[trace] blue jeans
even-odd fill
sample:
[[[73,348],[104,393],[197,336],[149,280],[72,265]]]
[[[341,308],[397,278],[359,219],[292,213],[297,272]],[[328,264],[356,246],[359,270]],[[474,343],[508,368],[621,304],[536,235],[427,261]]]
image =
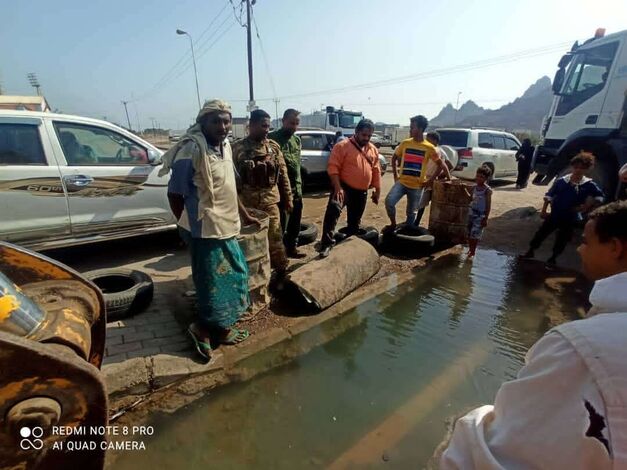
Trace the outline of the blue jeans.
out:
[[[420,200],[423,192],[423,188],[412,189],[403,185],[397,180],[385,199],[385,206],[387,214],[391,218],[395,218],[396,212],[395,207],[402,197],[406,195],[407,199],[406,213],[407,217],[406,223],[409,225],[415,225],[417,213],[419,206]]]

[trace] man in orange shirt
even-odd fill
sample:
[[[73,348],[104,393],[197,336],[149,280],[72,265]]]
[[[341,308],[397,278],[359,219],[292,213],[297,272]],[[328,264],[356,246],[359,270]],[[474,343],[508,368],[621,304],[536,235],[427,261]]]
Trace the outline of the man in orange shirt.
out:
[[[344,207],[347,206],[347,235],[358,233],[360,223],[367,201],[368,189],[373,187],[372,201],[378,205],[380,194],[380,171],[377,148],[369,142],[374,131],[374,123],[366,118],[357,123],[354,136],[339,142],[334,146],[329,159],[327,171],[331,180],[332,190],[324,217],[320,256],[327,257],[334,242],[334,233],[336,225]]]

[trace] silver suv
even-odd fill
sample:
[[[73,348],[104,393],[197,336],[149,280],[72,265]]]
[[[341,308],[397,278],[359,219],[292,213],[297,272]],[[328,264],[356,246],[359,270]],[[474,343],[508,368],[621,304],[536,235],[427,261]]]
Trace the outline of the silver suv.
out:
[[[175,220],[169,208],[167,197],[168,178],[157,176],[162,152],[137,136],[108,122],[82,117],[40,112],[0,110],[0,230],[0,239],[36,249],[44,249],[136,235],[175,228]]]
[[[521,145],[518,139],[512,134],[501,131],[477,128],[464,129],[460,128],[442,128],[437,130],[440,136],[440,145],[453,147],[458,153],[458,163],[452,174],[465,179],[474,179],[477,168],[485,164],[491,168],[494,177],[498,178],[502,177],[513,176],[517,175],[517,164],[515,156]]]

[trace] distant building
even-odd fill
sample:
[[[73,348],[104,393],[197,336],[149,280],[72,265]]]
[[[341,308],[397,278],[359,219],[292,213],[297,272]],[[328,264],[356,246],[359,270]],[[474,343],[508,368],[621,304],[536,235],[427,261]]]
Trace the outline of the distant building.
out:
[[[17,110],[21,110],[50,112],[51,108],[43,96],[22,96],[0,95],[0,109]]]

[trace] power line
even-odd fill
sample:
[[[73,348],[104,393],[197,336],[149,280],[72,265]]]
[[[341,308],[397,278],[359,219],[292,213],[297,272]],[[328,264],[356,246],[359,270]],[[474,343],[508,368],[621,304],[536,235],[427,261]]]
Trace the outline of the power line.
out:
[[[210,44],[198,53],[196,57],[197,61],[221,39],[234,25],[235,21],[229,16],[227,16],[217,29],[205,40],[205,44],[209,40],[214,38],[217,34],[219,36]],[[190,60],[178,70],[178,73],[172,75],[169,79],[162,83],[161,83],[159,87],[151,89],[151,90],[138,98],[138,100],[144,99],[161,91],[170,83],[180,77],[189,70],[193,63],[194,62]],[[230,18],[231,22],[221,33],[219,30]]]
[[[146,92],[136,99],[140,100],[144,99],[152,94],[173,79],[178,77],[179,75],[174,76],[180,69],[180,67],[186,67],[185,71],[191,63],[192,65],[191,55],[190,51],[186,51],[170,69]],[[203,37],[211,28],[214,24],[227,9],[230,4],[226,3],[223,7],[216,15],[205,29],[201,33],[194,42],[196,46],[201,41]],[[207,42],[203,42],[204,45]],[[209,39],[211,39],[210,35]]]
[[[247,25],[243,22],[243,18],[244,6],[245,0],[241,0],[239,5],[240,9],[238,14],[236,7],[233,1],[234,0],[229,0],[229,2],[232,6],[235,19],[237,22],[241,27],[245,27]]]
[[[483,68],[547,54],[563,50],[567,46],[571,44],[572,41],[521,51],[514,53],[454,66],[408,75],[392,78],[337,88],[284,96],[280,98],[285,99],[289,99],[340,93],[350,91],[361,90],[379,87],[399,84],[407,82],[447,75],[455,73]]]
[[[236,23],[235,21],[231,20],[226,29],[225,29],[218,35],[218,29],[213,36],[217,35],[219,36],[210,44],[204,49],[197,54],[197,61],[208,52],[219,40],[223,38],[226,34]],[[173,77],[173,81],[181,76],[188,70],[192,63],[188,63],[187,66],[182,69],[177,75]],[[221,26],[224,25],[224,21]]]
[[[263,44],[255,18],[252,12],[255,10],[251,10],[251,14],[252,22],[255,28],[256,35],[258,39],[259,46],[265,66],[269,79],[273,93],[273,100],[277,100],[277,94],[272,74],[269,65]]]

